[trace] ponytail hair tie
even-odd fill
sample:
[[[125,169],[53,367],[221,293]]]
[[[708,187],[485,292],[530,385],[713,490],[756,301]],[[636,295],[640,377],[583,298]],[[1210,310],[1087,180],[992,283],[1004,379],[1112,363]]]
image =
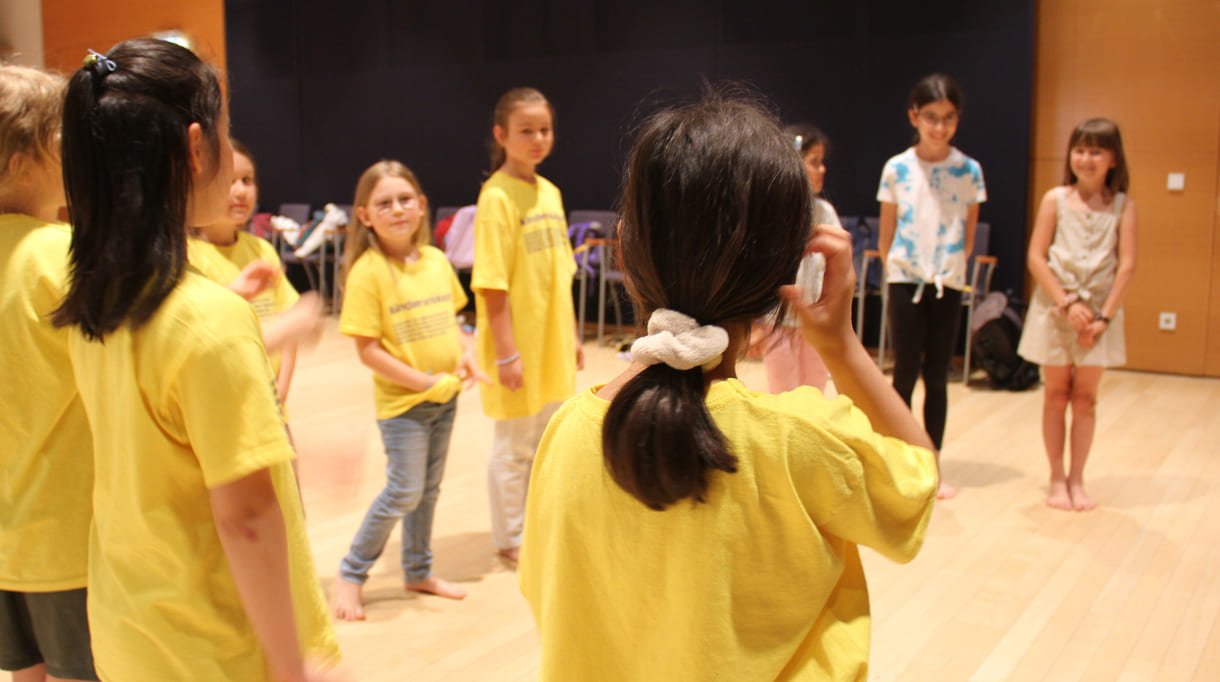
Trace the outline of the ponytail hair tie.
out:
[[[700,326],[694,318],[670,309],[657,309],[651,315],[648,322],[648,335],[638,339],[631,345],[631,355],[635,361],[645,365],[665,364],[675,369],[684,370],[700,367],[705,371],[717,368],[729,343],[729,336],[724,328],[713,325]]]
[[[89,53],[84,59],[84,65],[91,68],[95,76],[100,79],[117,70],[117,66],[114,61],[104,55],[89,48]]]

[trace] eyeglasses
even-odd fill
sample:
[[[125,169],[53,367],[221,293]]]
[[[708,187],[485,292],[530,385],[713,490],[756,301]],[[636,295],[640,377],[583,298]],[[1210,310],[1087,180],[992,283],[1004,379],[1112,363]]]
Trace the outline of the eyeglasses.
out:
[[[419,206],[419,197],[414,195],[400,195],[402,196],[389,198],[376,202],[373,207],[378,214],[385,215],[390,214],[394,209],[395,203],[399,204],[405,211]]]
[[[958,121],[958,113],[951,113],[942,117],[928,111],[924,111],[917,115],[927,126],[934,127],[939,125],[950,126],[956,125]]]

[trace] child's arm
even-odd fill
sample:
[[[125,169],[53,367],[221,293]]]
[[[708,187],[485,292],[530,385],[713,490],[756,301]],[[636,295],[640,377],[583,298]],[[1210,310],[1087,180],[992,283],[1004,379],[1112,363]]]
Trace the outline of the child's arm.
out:
[[[864,348],[852,328],[851,307],[855,284],[855,275],[851,258],[851,237],[841,228],[825,225],[817,225],[809,249],[821,253],[827,258],[822,297],[812,304],[804,304],[799,287],[792,285],[781,287],[781,293],[800,317],[804,337],[818,352],[834,377],[836,389],[851,399],[869,419],[874,429],[882,435],[891,436],[931,451],[935,449],[929,437]]]
[[[299,342],[312,342],[321,334],[322,324],[322,303],[320,298],[312,292],[307,292],[292,306],[279,315],[261,324],[264,344],[268,352],[285,349],[289,344],[294,346]]]
[[[1048,294],[1057,307],[1064,305],[1068,296],[1051,270],[1048,261],[1049,248],[1055,236],[1057,215],[1057,188],[1045,193],[1039,206],[1029,244],[1027,255],[1028,268],[1037,285]]]
[[[379,339],[373,337],[357,336],[355,339],[359,357],[364,365],[386,379],[416,393],[427,391],[443,374],[428,374],[412,367],[392,355],[382,347]]]
[[[888,254],[893,243],[897,224],[897,205],[889,202],[881,202],[879,220],[880,230],[878,246],[883,268],[887,264]]]
[[[973,253],[981,203],[974,203],[969,205],[965,225],[965,234],[964,253],[968,260]]]
[[[483,289],[482,294],[487,307],[490,329],[495,347],[497,369],[500,383],[511,391],[515,391],[523,386],[523,364],[516,346],[513,332],[510,305],[507,290]]]
[[[1112,318],[1121,306],[1133,277],[1136,265],[1137,245],[1137,217],[1134,202],[1128,197],[1119,221],[1118,262],[1115,279],[1110,291],[1098,312],[1107,319]],[[1091,322],[1096,334],[1104,331],[1108,323],[1097,318]]]
[[[279,372],[276,379],[277,393],[281,404],[286,403],[287,397],[291,383],[295,368],[295,363],[297,355],[297,345],[294,343],[289,343],[280,349],[281,353],[280,358],[280,365]]]
[[[300,680],[306,678],[305,666],[299,644],[290,587],[288,551],[284,522],[269,469],[262,469],[239,479],[209,490],[209,500],[217,532],[231,570],[240,600],[276,680]]]

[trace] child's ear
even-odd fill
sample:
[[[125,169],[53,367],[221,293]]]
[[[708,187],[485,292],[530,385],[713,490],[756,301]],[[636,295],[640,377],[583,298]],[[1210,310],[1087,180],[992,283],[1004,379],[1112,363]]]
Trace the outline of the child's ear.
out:
[[[188,127],[188,142],[191,167],[194,174],[198,175],[202,173],[206,165],[204,161],[206,153],[203,131],[201,125],[197,122],[192,122]]]
[[[908,110],[908,114],[910,123],[913,127],[918,127],[918,108],[914,107]]]
[[[362,226],[371,229],[372,225],[368,215],[368,212],[365,206],[357,206],[354,211],[357,219]]]
[[[14,153],[10,156],[3,175],[12,180],[18,180],[22,179],[23,174],[30,169],[32,159],[27,153],[20,151]]]
[[[504,146],[506,137],[506,132],[504,128],[498,124],[493,126],[493,137],[499,145]]]

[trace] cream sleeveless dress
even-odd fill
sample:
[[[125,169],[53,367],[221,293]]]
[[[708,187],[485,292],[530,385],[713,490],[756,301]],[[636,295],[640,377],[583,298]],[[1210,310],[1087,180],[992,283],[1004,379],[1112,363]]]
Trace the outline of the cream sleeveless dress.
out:
[[[1109,293],[1114,281],[1118,263],[1118,224],[1125,202],[1125,194],[1119,193],[1105,212],[1073,208],[1067,205],[1067,187],[1059,187],[1056,192],[1057,210],[1055,235],[1048,252],[1048,265],[1065,292],[1077,294],[1082,302],[1099,311]],[[1122,308],[1115,313],[1107,329],[1099,336],[1093,348],[1084,348],[1077,341],[1077,333],[1064,316],[1055,313],[1053,298],[1039,287],[1034,291],[1017,353],[1028,360],[1042,365],[1059,366],[1071,365],[1112,367],[1125,364],[1126,358]]]

